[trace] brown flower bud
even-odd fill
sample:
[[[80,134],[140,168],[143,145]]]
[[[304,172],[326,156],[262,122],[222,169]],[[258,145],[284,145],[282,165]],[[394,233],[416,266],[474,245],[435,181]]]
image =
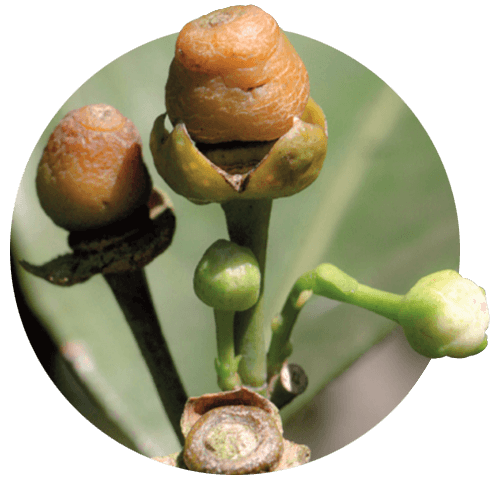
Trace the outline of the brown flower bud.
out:
[[[309,98],[309,83],[308,74],[302,61],[274,19],[255,5],[231,7],[215,11],[188,23],[179,34],[166,88],[166,108],[172,124],[184,123],[192,140],[205,143],[220,143],[232,141],[270,141],[280,137],[293,127],[293,117],[301,117]]]
[[[39,165],[36,181],[37,192],[42,207],[54,223],[70,231],[79,231],[99,228],[123,219],[147,202],[151,191],[151,180],[142,159],[142,141],[134,124],[113,107],[103,104],[88,106],[69,112],[56,127],[50,137]]]

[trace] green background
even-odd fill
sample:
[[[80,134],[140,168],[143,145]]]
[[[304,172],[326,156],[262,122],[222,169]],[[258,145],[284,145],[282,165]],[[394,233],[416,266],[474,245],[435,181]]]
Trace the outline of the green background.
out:
[[[274,201],[267,261],[265,307],[267,336],[269,341],[269,320],[277,313],[297,276],[323,262],[331,262],[365,284],[403,294],[423,275],[446,268],[459,269],[459,235],[455,206],[447,176],[431,140],[406,104],[381,80],[356,61],[323,44],[295,34],[287,34],[307,67],[311,82],[311,95],[326,113],[329,134],[327,159],[318,180],[299,195]],[[188,393],[193,396],[217,391],[213,362],[216,349],[212,311],[194,296],[191,279],[196,265],[206,248],[219,238],[228,237],[222,211],[218,205],[197,206],[170,191],[155,170],[147,144],[154,119],[164,111],[164,88],[176,38],[175,34],[144,45],[120,57],[89,79],[61,108],[43,134],[33,152],[21,184],[13,218],[12,235],[12,256],[38,265],[68,251],[67,234],[50,221],[39,206],[34,186],[37,164],[51,131],[67,112],[87,104],[104,103],[113,105],[136,124],[144,141],[144,157],[156,186],[166,189],[173,200],[177,217],[177,230],[171,247],[146,268],[153,296],[164,331]],[[51,375],[62,392],[89,420],[122,443],[148,456],[168,455],[180,447],[164,415],[145,365],[108,287],[100,275],[72,288],[56,287],[23,271],[14,263],[26,301],[39,322],[60,349],[72,341],[83,345],[87,354],[71,364],[57,354],[52,357]],[[290,360],[303,366],[310,379],[308,391],[281,412],[287,421],[323,387],[396,327],[394,323],[360,309],[315,297],[302,312],[292,337],[294,351]]]

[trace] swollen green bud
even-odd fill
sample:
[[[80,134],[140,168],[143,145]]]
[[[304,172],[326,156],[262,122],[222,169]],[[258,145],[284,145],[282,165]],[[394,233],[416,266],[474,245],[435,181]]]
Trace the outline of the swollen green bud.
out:
[[[261,276],[258,262],[250,249],[225,240],[218,240],[209,247],[198,264],[194,276],[194,290],[199,299],[207,305],[221,311],[244,311],[250,308],[257,302],[260,292]]]
[[[403,328],[410,344],[416,351],[425,356],[433,358],[446,356],[461,358],[476,354],[483,350],[487,344],[487,337],[485,333],[489,323],[489,315],[484,291],[471,281],[462,277],[456,272],[452,270],[445,270],[428,275],[420,279],[404,297],[398,316],[398,321]]]

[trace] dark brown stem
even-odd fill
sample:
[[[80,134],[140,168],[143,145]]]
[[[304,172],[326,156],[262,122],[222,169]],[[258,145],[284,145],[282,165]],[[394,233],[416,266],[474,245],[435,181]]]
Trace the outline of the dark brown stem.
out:
[[[296,364],[292,363],[288,364],[285,362],[280,372],[273,380],[272,388],[270,390],[270,400],[280,409],[287,405],[296,397],[304,392],[308,385],[308,378],[303,368]]]
[[[180,442],[183,446],[184,440],[180,426],[180,420],[187,398],[185,391],[173,361],[167,344],[162,332],[152,300],[144,270],[140,269],[116,274],[105,274],[104,276],[112,291],[126,319],[137,342],[143,357],[148,367],[167,415]]]

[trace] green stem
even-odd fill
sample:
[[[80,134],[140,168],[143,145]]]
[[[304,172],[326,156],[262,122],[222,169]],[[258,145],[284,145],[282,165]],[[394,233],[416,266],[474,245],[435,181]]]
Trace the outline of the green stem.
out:
[[[298,316],[303,307],[313,294],[313,275],[314,271],[305,274],[297,280],[289,294],[280,314],[271,322],[272,336],[267,356],[267,364],[268,382],[275,375],[280,373],[283,364],[290,355],[292,351],[292,347],[289,339]]]
[[[215,363],[218,379],[218,384],[221,390],[226,391],[232,390],[241,385],[241,381],[237,372],[240,358],[235,356],[234,337],[234,311],[226,311],[215,309],[214,312],[216,327],[216,333],[218,357]]]
[[[329,264],[323,264],[317,268],[302,275],[295,283],[288,297],[280,314],[272,322],[272,337],[267,356],[268,379],[279,373],[284,362],[291,353],[291,345],[289,340],[294,326],[300,312],[305,304],[313,294],[324,296],[331,299],[351,304],[366,309],[397,322],[403,296],[383,291],[361,284],[337,268]]]
[[[343,301],[362,308],[366,309],[391,320],[398,323],[398,314],[403,296],[380,290],[361,284],[359,284],[356,292],[348,295],[347,299]]]
[[[240,245],[250,248],[258,260],[261,276],[261,286],[259,299],[253,307],[243,312],[236,312],[234,325],[235,337],[235,349],[237,354],[242,356],[238,371],[244,384],[254,387],[263,387],[266,381],[266,368],[264,326],[262,315],[262,306],[264,287],[264,277],[266,261],[266,254],[269,223],[272,205],[272,200],[267,199],[259,200],[237,200],[224,203],[222,207],[225,213],[228,231],[231,241]]]
[[[179,441],[183,446],[184,440],[180,426],[180,419],[187,400],[187,396],[177,371],[167,344],[162,332],[154,307],[144,271],[143,269],[115,274],[106,274],[105,278],[113,293],[128,323],[150,372],[163,406]]]

